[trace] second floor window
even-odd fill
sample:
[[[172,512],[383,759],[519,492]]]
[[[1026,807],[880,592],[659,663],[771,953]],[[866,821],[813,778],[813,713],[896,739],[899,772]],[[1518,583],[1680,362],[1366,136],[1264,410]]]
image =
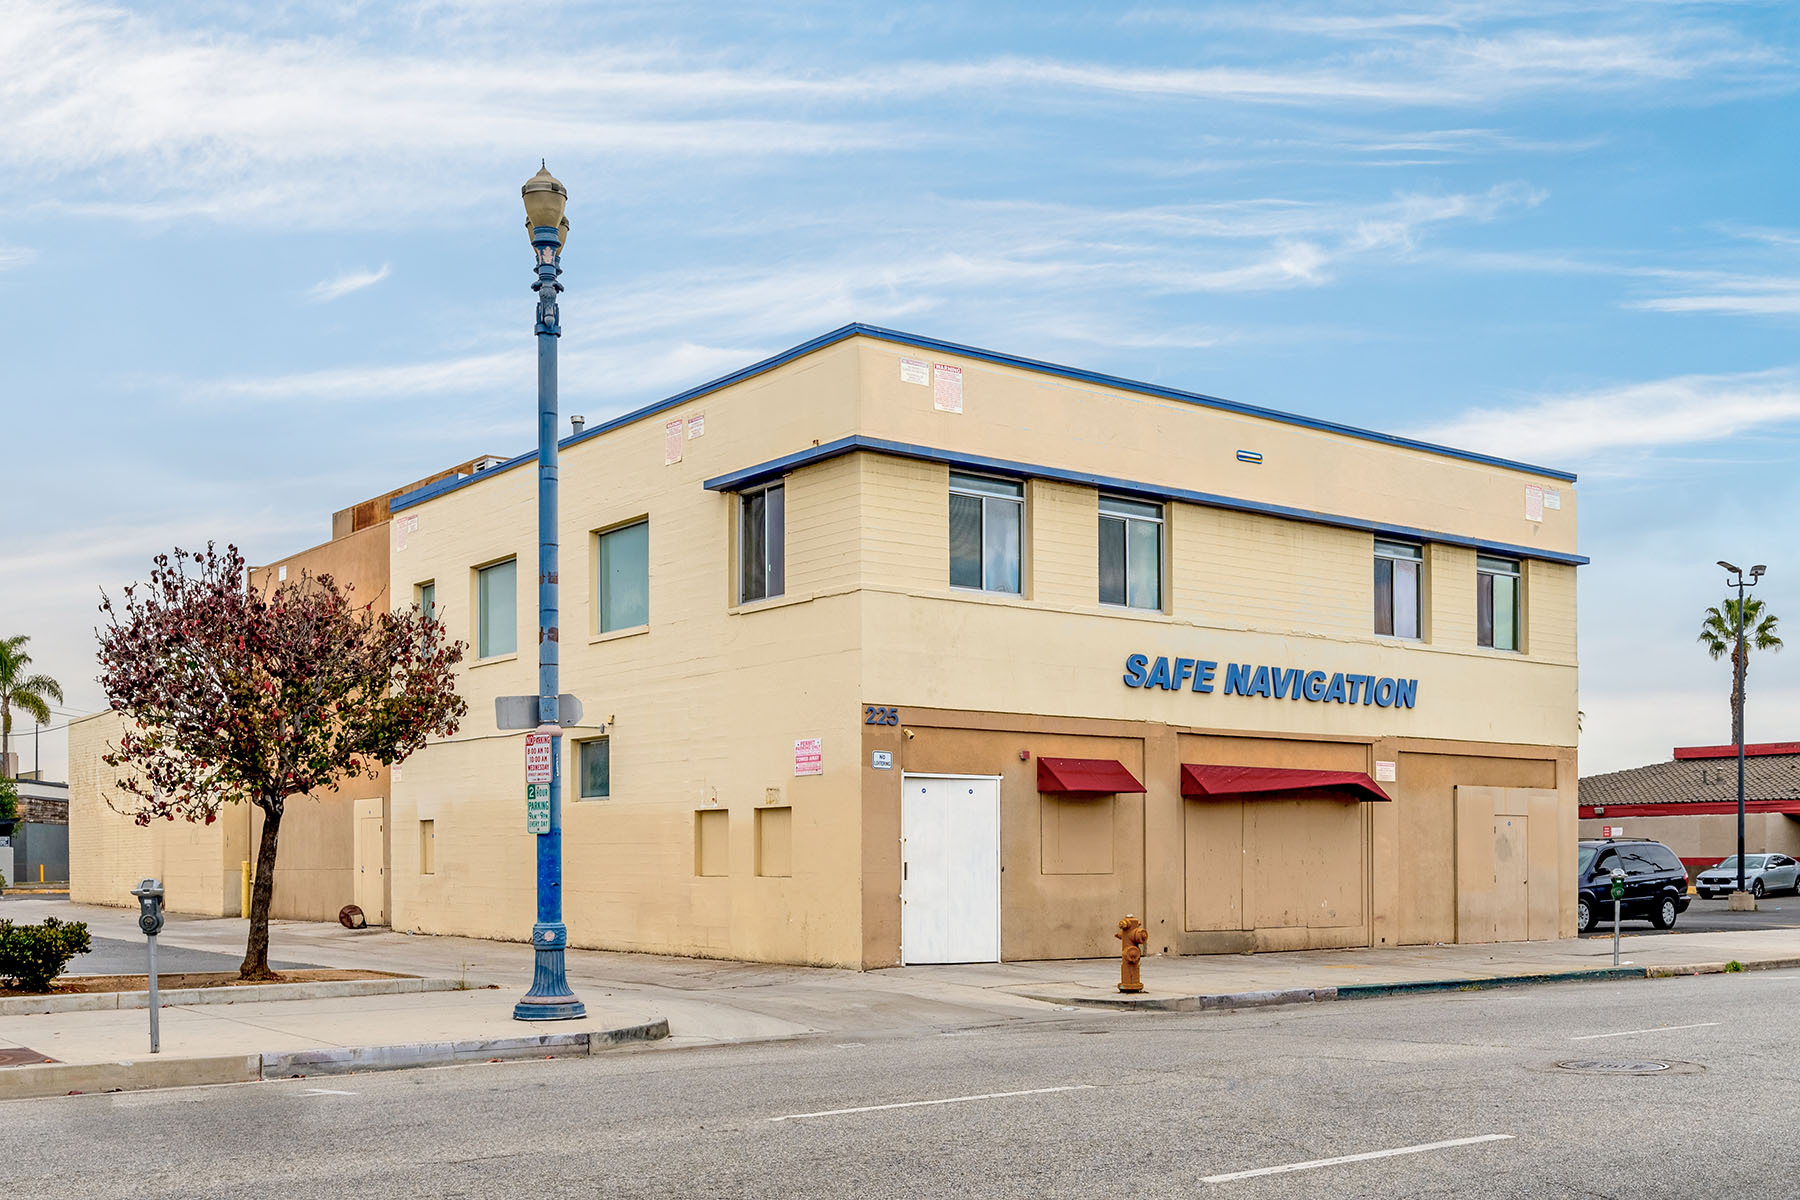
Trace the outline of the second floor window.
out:
[[[1374,633],[1418,640],[1421,636],[1420,623],[1422,566],[1422,550],[1418,545],[1376,539],[1375,544],[1374,573]]]
[[[744,603],[783,595],[785,570],[785,502],[784,485],[778,484],[742,494],[740,500],[740,565],[739,602]]]
[[[517,563],[515,558],[477,570],[477,658],[483,659],[517,653]]]
[[[1163,509],[1161,505],[1102,495],[1099,499],[1099,598],[1101,603],[1156,610],[1162,605],[1162,547]]]
[[[648,625],[648,520],[638,522],[601,533],[597,538],[596,571],[596,593],[598,612],[598,631],[602,633]]]
[[[1484,555],[1477,555],[1477,641],[1480,646],[1506,650],[1519,650],[1520,566],[1518,561]]]
[[[953,587],[1016,594],[1021,592],[1023,485],[1016,481],[951,471],[949,503],[950,582]]]

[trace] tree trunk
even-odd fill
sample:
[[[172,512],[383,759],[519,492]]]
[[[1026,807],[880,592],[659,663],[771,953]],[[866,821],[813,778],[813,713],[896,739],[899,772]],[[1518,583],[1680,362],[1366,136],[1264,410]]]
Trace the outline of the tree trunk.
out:
[[[1742,718],[1744,698],[1745,677],[1747,673],[1747,646],[1742,652],[1734,648],[1732,656],[1734,669],[1733,690],[1731,699],[1732,711],[1732,737],[1734,746],[1740,743],[1743,737]]]
[[[268,926],[272,901],[279,829],[283,806],[279,797],[271,803],[261,806],[264,818],[253,883],[246,954],[240,969],[240,978],[246,980],[267,980],[277,978],[268,965],[269,933]]]

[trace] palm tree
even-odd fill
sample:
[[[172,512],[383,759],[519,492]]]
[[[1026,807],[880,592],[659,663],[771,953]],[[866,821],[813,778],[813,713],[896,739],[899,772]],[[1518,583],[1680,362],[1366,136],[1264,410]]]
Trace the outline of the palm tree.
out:
[[[1707,608],[1698,639],[1714,661],[1730,655],[1733,666],[1733,686],[1731,695],[1732,741],[1735,745],[1742,737],[1741,721],[1742,704],[1750,651],[1779,651],[1784,644],[1777,634],[1778,617],[1765,613],[1762,600],[1746,598],[1743,602],[1744,657],[1740,659],[1737,648],[1737,629],[1739,600],[1727,597],[1721,606]]]
[[[48,725],[52,719],[47,700],[64,701],[64,695],[59,683],[45,674],[27,675],[32,659],[23,649],[30,638],[24,634],[0,640],[0,771],[10,762],[10,737],[15,707],[40,725]]]

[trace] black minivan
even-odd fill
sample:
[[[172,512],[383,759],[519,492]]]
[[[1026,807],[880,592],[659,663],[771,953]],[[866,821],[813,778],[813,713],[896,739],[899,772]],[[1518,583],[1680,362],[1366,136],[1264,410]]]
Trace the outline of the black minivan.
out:
[[[1598,922],[1612,918],[1611,875],[1615,868],[1625,873],[1625,891],[1620,910],[1621,919],[1646,919],[1660,930],[1673,927],[1679,914],[1689,906],[1688,875],[1678,856],[1660,842],[1638,839],[1613,839],[1579,842],[1578,873],[1578,930],[1587,934]]]

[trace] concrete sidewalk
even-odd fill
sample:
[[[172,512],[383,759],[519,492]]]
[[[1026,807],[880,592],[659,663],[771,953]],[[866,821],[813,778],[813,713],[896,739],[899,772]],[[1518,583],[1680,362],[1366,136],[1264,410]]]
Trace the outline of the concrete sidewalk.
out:
[[[1409,992],[1523,984],[1718,972],[1734,961],[1749,970],[1800,966],[1800,930],[1779,929],[1670,936],[1627,936],[1621,939],[1621,967],[1613,968],[1610,939],[1571,939],[1553,942],[1462,945],[1184,957],[1146,957],[1141,965],[1146,992],[1127,997],[1117,992],[1118,964],[1111,959],[904,968],[905,974],[956,986],[992,989],[1057,1004],[1178,1010],[1342,999]]]
[[[1314,1002],[1413,991],[1717,971],[1734,961],[1749,969],[1800,966],[1800,929],[1624,937],[1622,971],[1612,968],[1610,939],[1144,959],[1146,991],[1133,999],[1119,996],[1116,959],[896,968],[865,972],[582,950],[568,952],[568,978],[591,1012],[592,1027],[627,1028],[666,1018],[671,1047],[826,1034],[847,1039],[917,1036],[998,1021],[1059,1019],[1070,1006],[1189,1009]],[[446,979],[473,990],[421,995],[215,1005],[204,1011],[164,1010],[168,1053],[285,1054],[385,1044],[451,1046],[534,1035],[510,1019],[511,1004],[529,986],[534,955],[529,944],[407,934],[385,929],[350,931],[334,924],[274,922],[271,952],[298,961]],[[95,1062],[146,1048],[142,1010],[0,1018],[0,1045],[26,1046],[57,1058]],[[247,929],[244,920],[174,917],[161,936],[166,944],[203,952],[240,953]],[[8,905],[16,921],[50,917],[87,921],[94,935],[130,939],[135,931],[133,912],[43,900]]]
[[[149,1054],[147,1010],[50,1013],[0,1018],[0,1053],[19,1064],[0,1069],[0,1099],[330,1074],[512,1058],[588,1054],[615,1045],[666,1037],[667,1021],[633,1002],[598,993],[584,997],[589,1013],[584,1020],[528,1023],[511,1019],[515,995],[491,989],[306,1000],[249,1001],[222,1005],[164,1007],[161,1011],[161,1053]],[[27,1061],[36,1055],[54,1062],[38,1065]]]

